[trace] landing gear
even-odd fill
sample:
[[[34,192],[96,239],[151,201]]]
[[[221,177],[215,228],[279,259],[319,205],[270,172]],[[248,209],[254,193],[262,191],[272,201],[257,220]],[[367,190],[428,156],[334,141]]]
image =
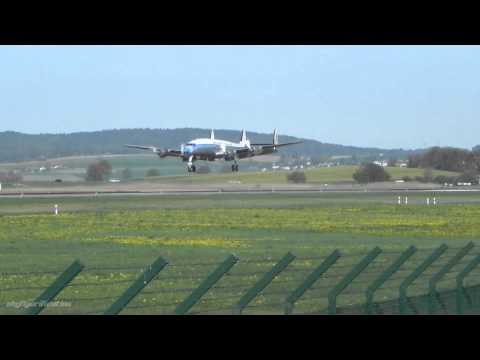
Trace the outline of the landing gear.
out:
[[[231,166],[232,172],[238,172],[239,168],[238,163],[234,162],[236,163],[232,164],[232,168]]]
[[[187,168],[188,172],[196,172],[196,168],[194,164],[193,163],[193,156],[190,156],[188,160],[188,163]]]

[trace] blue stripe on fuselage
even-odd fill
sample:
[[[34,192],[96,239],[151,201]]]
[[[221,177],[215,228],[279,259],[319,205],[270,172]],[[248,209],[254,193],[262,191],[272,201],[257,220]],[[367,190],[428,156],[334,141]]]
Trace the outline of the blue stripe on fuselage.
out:
[[[214,155],[217,153],[216,152],[220,151],[220,147],[218,145],[212,144],[192,144],[188,145],[185,145],[183,149],[185,155]]]

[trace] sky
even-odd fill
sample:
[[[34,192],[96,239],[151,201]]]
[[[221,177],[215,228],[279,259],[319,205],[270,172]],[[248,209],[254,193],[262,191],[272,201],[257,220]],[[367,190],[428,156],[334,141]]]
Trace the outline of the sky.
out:
[[[274,127],[282,134],[338,144],[371,147],[412,149],[434,146],[451,146],[467,148],[480,144],[480,46],[217,46],[198,46],[0,46],[0,131],[16,131],[26,133],[65,133],[121,128],[165,128],[192,127],[246,130],[271,133]]]

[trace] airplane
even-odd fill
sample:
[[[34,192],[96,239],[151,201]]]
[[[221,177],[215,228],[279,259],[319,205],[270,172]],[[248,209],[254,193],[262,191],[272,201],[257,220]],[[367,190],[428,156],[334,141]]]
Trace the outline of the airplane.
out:
[[[273,130],[273,138],[272,143],[251,143],[247,138],[246,131],[242,129],[240,141],[237,143],[219,139],[215,139],[213,128],[210,133],[210,138],[201,138],[192,140],[185,144],[181,144],[180,150],[168,149],[162,149],[154,146],[124,145],[129,148],[132,148],[151,151],[156,154],[161,158],[170,157],[180,157],[184,162],[188,162],[187,167],[188,172],[196,172],[194,161],[199,160],[214,161],[220,159],[227,161],[233,161],[231,168],[233,173],[239,170],[238,160],[255,156],[270,154],[274,153],[281,147],[302,143],[302,141],[291,142],[287,143],[278,143],[278,137],[277,130]]]

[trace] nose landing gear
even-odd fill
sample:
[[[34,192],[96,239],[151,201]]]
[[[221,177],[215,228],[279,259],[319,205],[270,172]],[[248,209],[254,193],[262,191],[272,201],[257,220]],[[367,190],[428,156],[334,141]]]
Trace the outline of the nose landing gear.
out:
[[[232,164],[232,172],[238,172],[239,168],[238,163],[234,162],[236,163]]]

